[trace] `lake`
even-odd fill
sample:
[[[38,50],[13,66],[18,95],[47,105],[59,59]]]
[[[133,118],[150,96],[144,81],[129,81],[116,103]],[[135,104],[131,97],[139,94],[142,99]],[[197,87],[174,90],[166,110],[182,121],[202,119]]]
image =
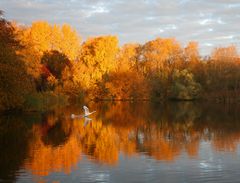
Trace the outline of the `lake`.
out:
[[[22,183],[35,182],[40,183],[51,182],[55,183],[76,182],[164,182],[174,183],[211,182],[239,182],[240,156],[240,106],[236,105],[210,104],[204,103],[182,102],[157,103],[141,102],[132,103],[128,102],[105,102],[94,103],[88,103],[89,109],[98,111],[89,117],[92,119],[81,118],[71,119],[71,113],[78,114],[83,113],[82,106],[71,106],[44,113],[9,113],[0,116],[0,182],[15,182]]]

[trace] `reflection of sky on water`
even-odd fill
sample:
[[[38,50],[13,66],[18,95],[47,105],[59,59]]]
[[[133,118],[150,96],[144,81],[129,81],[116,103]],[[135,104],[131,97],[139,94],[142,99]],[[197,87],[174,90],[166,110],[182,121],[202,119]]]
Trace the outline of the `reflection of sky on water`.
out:
[[[171,182],[175,183],[180,182],[204,182],[208,181],[227,182],[231,176],[231,180],[238,180],[238,173],[239,163],[235,161],[234,157],[230,154],[225,154],[224,158],[220,158],[222,157],[221,153],[215,153],[211,151],[206,151],[206,149],[209,149],[210,144],[203,143],[201,146],[205,146],[204,151],[206,152],[200,152],[199,159],[190,159],[185,155],[183,155],[173,162],[157,161],[149,157],[142,155],[128,158],[121,154],[119,160],[119,165],[115,167],[110,167],[106,165],[97,165],[85,158],[78,164],[79,169],[71,174],[75,177],[76,175],[78,181],[83,182],[95,182],[99,181],[108,182],[160,182]],[[213,155],[209,159],[209,154]],[[226,174],[223,172],[227,172]]]
[[[49,182],[57,180],[61,182],[114,182],[118,183],[125,182],[168,182],[172,183],[185,182],[205,182],[209,181],[224,182],[231,180],[238,180],[239,174],[239,156],[224,152],[216,152],[211,148],[211,144],[208,142],[201,142],[200,146],[199,157],[197,158],[190,158],[184,153],[179,156],[174,162],[162,161],[158,161],[144,154],[127,157],[121,153],[119,159],[119,164],[116,166],[112,166],[100,164],[97,164],[89,159],[86,155],[83,155],[82,160],[78,163],[77,168],[74,170],[67,176],[61,173],[53,173],[43,178]],[[19,178],[19,182],[32,182],[31,175],[29,172]],[[27,176],[30,179],[26,179]]]

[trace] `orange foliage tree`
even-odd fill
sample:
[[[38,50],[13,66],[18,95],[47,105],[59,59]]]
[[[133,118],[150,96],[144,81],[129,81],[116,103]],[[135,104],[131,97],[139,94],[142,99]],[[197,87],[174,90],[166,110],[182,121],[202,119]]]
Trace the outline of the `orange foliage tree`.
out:
[[[73,78],[75,82],[79,83],[87,90],[89,89],[93,91],[97,87],[97,83],[100,82],[103,78],[103,76],[116,69],[116,55],[118,51],[118,41],[117,37],[113,36],[103,36],[101,37],[93,38],[89,39],[82,45],[80,57],[79,61],[74,65],[75,75],[74,73],[74,78]]]
[[[30,27],[23,27],[19,29],[18,34],[22,45],[24,45],[24,49],[20,53],[23,57],[28,69],[28,73],[32,75],[37,81],[42,73],[42,68],[41,59],[44,53],[53,51],[54,50],[64,55],[72,62],[76,60],[79,54],[80,48],[80,38],[75,30],[70,27],[69,25],[65,24],[61,27],[57,25],[51,25],[47,22],[43,21],[33,22]]]
[[[31,80],[26,72],[26,68],[21,58],[17,53],[22,50],[22,46],[16,36],[15,29],[10,22],[6,21],[4,18],[0,17],[0,75],[0,110],[8,110],[14,108],[22,108],[24,103],[25,98],[29,93],[34,91],[33,86]],[[0,16],[2,16],[2,12],[0,12]]]

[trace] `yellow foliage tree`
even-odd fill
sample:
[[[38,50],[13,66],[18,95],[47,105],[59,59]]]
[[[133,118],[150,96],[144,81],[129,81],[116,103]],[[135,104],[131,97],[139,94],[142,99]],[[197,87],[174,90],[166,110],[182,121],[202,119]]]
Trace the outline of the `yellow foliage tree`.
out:
[[[82,46],[81,52],[80,59],[75,65],[75,77],[74,75],[75,82],[80,83],[84,88],[88,89],[94,86],[97,82],[102,80],[103,76],[111,71],[115,70],[117,62],[116,61],[116,57],[118,50],[118,41],[117,37],[113,36],[103,36],[101,37],[93,38],[86,41]]]
[[[39,21],[32,23],[31,27],[24,27],[19,30],[19,38],[21,42],[25,48],[20,52],[23,57],[26,64],[28,68],[28,72],[36,78],[38,78],[41,72],[41,58],[45,52],[48,52],[52,50],[55,50],[67,56],[70,61],[75,61],[79,54],[80,48],[80,38],[75,30],[70,27],[69,25],[65,24],[61,27],[58,25],[51,25],[47,22],[43,21]]]
[[[117,71],[115,72],[121,72],[133,70],[137,67],[138,61],[138,54],[140,47],[140,45],[138,44],[126,44],[122,46],[118,55]]]
[[[198,49],[198,44],[199,43],[195,42],[192,41],[191,43],[190,41],[184,50],[185,61],[190,62],[195,62],[199,61],[200,57]]]
[[[143,45],[142,53],[143,57],[143,59],[146,63],[146,67],[148,71],[153,70],[157,70],[155,71],[162,73],[160,74],[164,74],[163,71],[167,71],[170,67],[174,65],[174,64],[181,54],[182,51],[180,45],[175,39],[169,39],[171,38],[166,39],[158,38],[157,39],[150,41]]]

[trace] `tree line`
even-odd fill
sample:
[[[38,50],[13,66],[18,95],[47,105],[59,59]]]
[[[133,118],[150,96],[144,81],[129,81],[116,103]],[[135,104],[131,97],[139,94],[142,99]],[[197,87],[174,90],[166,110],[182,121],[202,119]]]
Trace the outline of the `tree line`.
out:
[[[129,43],[119,46],[118,37],[109,35],[89,38],[83,42],[75,29],[66,24],[61,26],[56,24],[52,25],[45,21],[40,21],[34,22],[29,26],[23,26],[5,19],[1,10],[0,28],[0,110],[6,110],[37,105],[46,98],[55,102],[59,101],[59,96],[66,98],[70,101],[76,101],[82,98],[88,98],[92,100],[146,100],[161,101],[169,99],[182,100],[189,100],[202,99],[222,101],[226,102],[231,101],[237,101],[239,98],[240,80],[240,59],[235,46],[219,47],[213,49],[211,55],[204,58],[200,56],[197,42],[189,42],[184,48],[175,38],[158,38],[149,41],[143,44]]]

